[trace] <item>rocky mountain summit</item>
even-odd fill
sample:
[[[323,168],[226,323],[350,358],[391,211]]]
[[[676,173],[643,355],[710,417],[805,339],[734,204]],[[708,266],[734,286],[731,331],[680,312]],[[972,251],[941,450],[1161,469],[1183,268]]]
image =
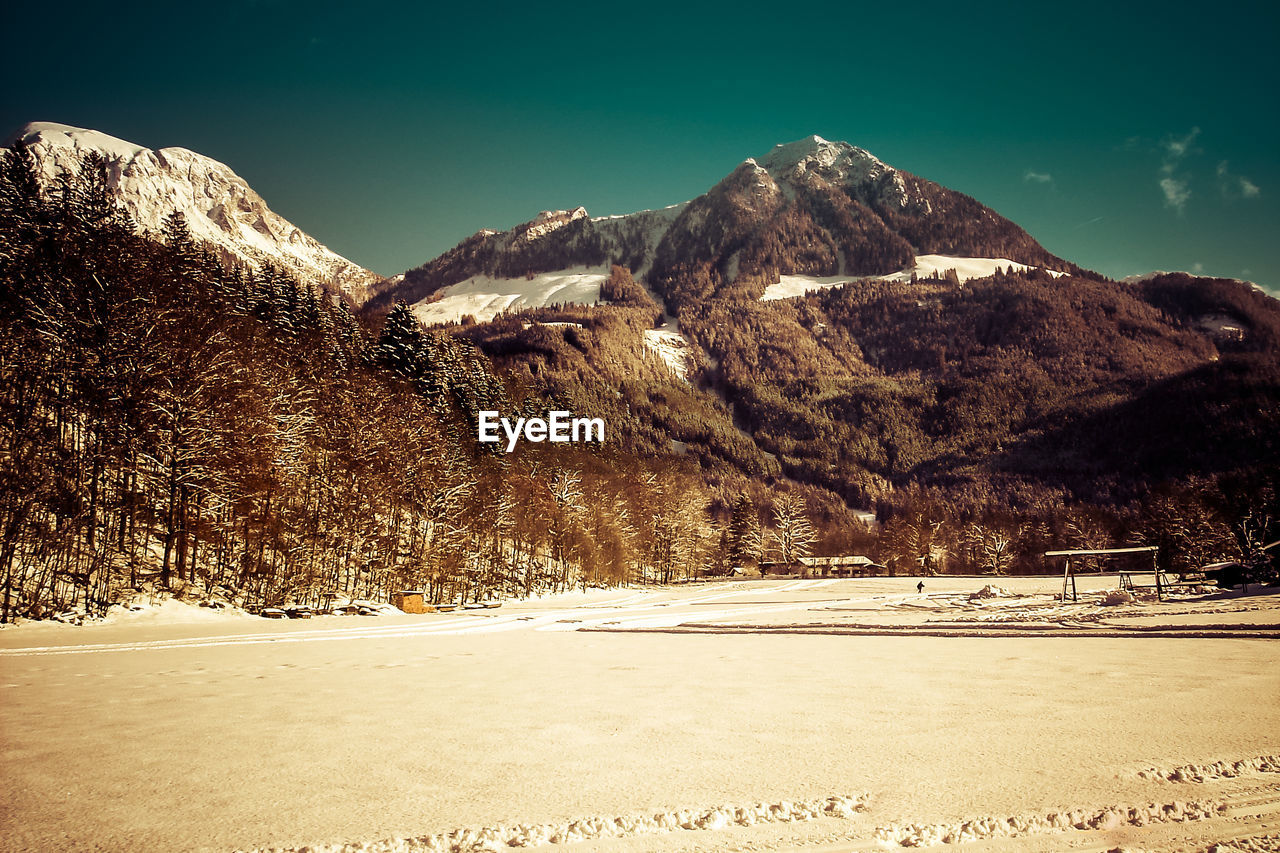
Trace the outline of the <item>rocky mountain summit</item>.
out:
[[[100,152],[108,160],[111,185],[121,203],[143,232],[159,233],[165,218],[174,212],[182,212],[193,237],[213,248],[221,257],[257,265],[265,261],[279,265],[301,280],[333,295],[341,295],[357,305],[365,301],[370,287],[381,277],[337,254],[270,209],[260,195],[229,167],[204,155],[177,146],[153,150],[95,131],[46,122],[34,122],[21,129],[9,143],[20,142],[32,151],[51,187],[62,170],[78,171],[84,153]]]

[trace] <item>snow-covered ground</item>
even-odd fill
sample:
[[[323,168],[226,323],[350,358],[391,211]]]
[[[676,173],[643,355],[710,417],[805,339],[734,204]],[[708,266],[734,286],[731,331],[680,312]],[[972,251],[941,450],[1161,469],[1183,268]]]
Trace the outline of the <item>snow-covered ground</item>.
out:
[[[218,611],[184,619],[179,604],[83,627],[29,623],[0,631],[0,850],[292,849],[495,850],[546,844],[568,851],[876,850],[967,841],[962,850],[1197,851],[1241,837],[1240,849],[1267,849],[1280,817],[1280,595],[1265,592],[1104,605],[1115,578],[1082,579],[1080,603],[1056,601],[1060,577],[1006,579],[926,578],[922,595],[912,579],[734,581],[659,589],[591,590],[479,611],[271,622]]]
[[[912,268],[884,275],[870,276],[837,276],[823,277],[803,275],[780,275],[780,281],[767,287],[759,301],[768,301],[791,298],[810,292],[842,286],[856,281],[877,280],[904,282],[910,281],[913,275],[920,279],[941,275],[951,269],[956,270],[958,279],[962,283],[971,279],[992,276],[998,269],[1025,272],[1033,267],[1003,258],[981,258],[955,257],[932,254],[926,254],[915,257],[915,264]],[[1058,277],[1065,274],[1057,271],[1049,271],[1051,276]]]
[[[676,377],[688,381],[693,367],[691,341],[679,330],[677,320],[666,315],[663,325],[655,329],[644,330],[644,342],[647,349],[658,356]]]
[[[600,301],[600,287],[608,275],[608,267],[584,267],[538,274],[530,278],[505,279],[479,275],[447,287],[412,306],[413,313],[426,324],[442,324],[458,322],[466,315],[471,315],[479,322],[488,322],[505,311],[569,304],[594,305]]]

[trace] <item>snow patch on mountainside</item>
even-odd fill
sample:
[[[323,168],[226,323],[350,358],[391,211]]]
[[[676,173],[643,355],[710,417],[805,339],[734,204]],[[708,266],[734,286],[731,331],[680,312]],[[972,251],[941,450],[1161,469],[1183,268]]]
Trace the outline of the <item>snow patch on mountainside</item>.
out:
[[[463,316],[470,315],[478,322],[489,322],[504,312],[566,304],[596,305],[600,302],[600,287],[609,274],[606,266],[582,267],[538,274],[528,278],[496,278],[481,274],[444,288],[431,296],[414,304],[411,309],[420,320],[429,325],[460,322]]]
[[[1005,258],[969,258],[928,254],[916,256],[915,264],[912,268],[884,275],[861,276],[857,277],[837,276],[781,275],[779,282],[768,286],[759,301],[768,301],[791,298],[811,292],[842,286],[856,281],[879,280],[902,282],[909,282],[913,275],[919,279],[941,276],[948,270],[954,269],[960,282],[991,276],[999,269],[1024,272],[1034,268]],[[1058,271],[1047,271],[1055,278],[1066,274]]]
[[[226,165],[186,149],[173,147],[153,150],[98,132],[49,122],[35,122],[24,127],[16,136],[32,149],[47,183],[51,184],[63,170],[77,171],[83,155],[94,150],[107,156],[110,185],[123,206],[143,232],[159,233],[166,218],[175,211],[183,213],[193,238],[208,245],[224,259],[258,266],[266,260],[331,293],[343,292],[357,302],[365,300],[368,286],[380,277],[338,255],[268,208],[265,202],[249,185]]]
[[[674,376],[685,381],[689,381],[693,365],[691,342],[679,330],[675,320],[668,317],[661,327],[644,331],[644,342],[647,349],[661,358]]]
[[[660,358],[665,364],[673,376],[686,382],[690,381],[696,362],[694,356],[694,345],[691,339],[680,330],[678,322],[667,310],[665,301],[643,281],[637,281],[652,301],[662,308],[662,323],[657,328],[645,330],[643,338],[646,349]]]

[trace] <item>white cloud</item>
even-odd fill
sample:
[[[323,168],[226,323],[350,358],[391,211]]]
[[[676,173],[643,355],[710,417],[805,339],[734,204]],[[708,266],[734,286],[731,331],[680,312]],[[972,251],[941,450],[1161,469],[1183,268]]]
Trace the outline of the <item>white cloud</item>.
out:
[[[1191,151],[1194,141],[1200,133],[1200,128],[1196,125],[1183,137],[1166,137],[1162,144],[1166,154],[1166,166],[1171,161],[1175,163],[1183,158]]]
[[[1230,171],[1228,161],[1223,160],[1218,165],[1216,171],[1219,186],[1222,196],[1227,199],[1231,199],[1240,197],[1247,198],[1255,198],[1260,196],[1261,192],[1259,187],[1252,181],[1246,177],[1234,174]]]
[[[1048,173],[1041,173],[1028,169],[1024,175],[1024,182],[1030,182],[1044,184],[1052,183],[1053,179],[1052,175]]]
[[[1163,154],[1160,172],[1163,176],[1159,181],[1159,185],[1164,195],[1166,206],[1171,207],[1182,213],[1192,193],[1189,187],[1190,176],[1179,172],[1180,163],[1193,151],[1193,143],[1200,133],[1198,125],[1182,136],[1168,136],[1160,143]]]
[[[1191,268],[1191,272],[1197,275],[1203,274],[1204,270],[1204,265],[1200,262],[1195,262]]]
[[[1191,196],[1191,192],[1185,180],[1181,180],[1170,177],[1165,177],[1160,180],[1159,184],[1164,194],[1166,206],[1173,207],[1181,213]]]

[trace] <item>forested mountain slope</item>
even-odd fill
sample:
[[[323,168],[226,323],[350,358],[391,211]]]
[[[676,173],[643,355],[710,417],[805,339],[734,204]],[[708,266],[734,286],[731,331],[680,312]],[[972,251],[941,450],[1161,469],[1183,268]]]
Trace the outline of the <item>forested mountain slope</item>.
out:
[[[366,312],[374,320],[399,298],[425,318],[462,320],[461,333],[520,370],[540,370],[542,385],[568,397],[644,375],[643,308],[650,306],[650,329],[670,313],[688,344],[694,386],[679,404],[706,438],[735,435],[733,452],[710,453],[756,476],[761,457],[793,479],[830,489],[855,506],[891,513],[911,488],[939,488],[965,507],[1021,507],[1076,499],[1119,505],[1158,484],[1223,474],[1271,452],[1250,440],[1280,427],[1274,408],[1264,403],[1276,360],[1277,302],[1239,282],[1164,276],[1131,283],[1115,283],[1054,256],[1016,225],[970,198],[900,170],[851,145],[810,137],[747,160],[702,196],[661,211],[593,219],[583,210],[553,212],[506,232],[484,231],[380,290]],[[581,286],[565,299],[582,305],[513,316],[577,322],[587,331],[557,330],[577,355],[544,359],[546,330],[512,317],[474,326],[464,311],[487,289],[515,294],[523,284],[572,270]],[[1122,413],[1169,396],[1160,453],[1182,465],[1134,464],[1147,431]],[[1212,374],[1216,403],[1192,393]],[[612,348],[580,345],[601,338],[607,325]],[[626,324],[604,319],[635,308]],[[1215,421],[1228,410],[1233,416],[1230,430]],[[726,442],[694,436],[692,447]],[[689,429],[670,436],[690,445]]]

